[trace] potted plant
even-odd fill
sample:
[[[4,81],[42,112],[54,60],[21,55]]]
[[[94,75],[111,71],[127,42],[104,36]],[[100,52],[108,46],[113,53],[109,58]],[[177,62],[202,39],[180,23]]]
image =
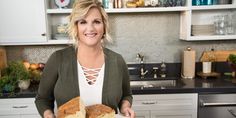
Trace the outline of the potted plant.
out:
[[[201,58],[202,64],[202,69],[203,73],[211,73],[212,71],[212,63],[216,61],[216,57],[213,50],[212,50],[208,52],[205,52]]]
[[[0,77],[0,91],[1,95],[0,96],[4,93],[14,93],[15,87],[16,89],[17,81],[16,79],[11,77],[12,76],[7,75],[3,75],[5,76]]]
[[[227,59],[228,64],[229,63],[232,70],[232,75],[235,79],[236,75],[236,54],[230,54]]]
[[[28,89],[28,88],[30,84],[30,76],[29,72],[25,67],[22,61],[14,61],[10,62],[8,66],[5,70],[5,75],[8,76],[13,79],[17,81],[18,85],[19,88],[23,90]]]

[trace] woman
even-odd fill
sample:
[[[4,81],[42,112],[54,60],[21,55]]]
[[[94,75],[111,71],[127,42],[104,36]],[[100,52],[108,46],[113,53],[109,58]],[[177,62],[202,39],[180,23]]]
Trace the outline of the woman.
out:
[[[40,115],[46,118],[51,118],[55,117],[53,112],[54,104],[54,99],[58,106],[58,107],[75,97],[80,96],[86,105],[99,104],[104,104],[114,109],[118,113],[118,107],[121,113],[132,118],[134,117],[134,112],[131,108],[132,98],[128,70],[126,64],[121,55],[118,54],[104,47],[104,44],[111,41],[108,32],[108,17],[101,5],[101,3],[96,0],[78,0],[74,4],[72,12],[70,16],[69,33],[74,42],[73,46],[57,51],[50,56],[43,72],[35,102]]]

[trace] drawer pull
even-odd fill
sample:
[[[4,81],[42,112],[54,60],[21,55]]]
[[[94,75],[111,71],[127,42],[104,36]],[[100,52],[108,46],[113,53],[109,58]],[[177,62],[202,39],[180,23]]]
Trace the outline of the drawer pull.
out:
[[[11,108],[27,108],[29,106],[14,106]]]
[[[149,105],[158,103],[155,101],[144,101],[146,102],[142,102],[142,104]]]

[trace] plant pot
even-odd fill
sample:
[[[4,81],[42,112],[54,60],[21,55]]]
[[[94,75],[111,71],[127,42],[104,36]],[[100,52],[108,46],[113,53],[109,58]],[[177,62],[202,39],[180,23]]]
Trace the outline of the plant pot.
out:
[[[212,69],[211,71],[212,66],[212,62],[202,62],[202,69],[203,73],[211,73]]]
[[[29,88],[30,84],[30,80],[19,80],[18,85],[18,86],[21,90],[25,90]]]

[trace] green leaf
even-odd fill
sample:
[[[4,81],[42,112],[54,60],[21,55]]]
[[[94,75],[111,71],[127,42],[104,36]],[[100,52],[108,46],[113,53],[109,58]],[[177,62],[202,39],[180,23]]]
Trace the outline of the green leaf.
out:
[[[234,54],[230,54],[228,57],[228,61],[234,64],[236,64],[236,55]]]

